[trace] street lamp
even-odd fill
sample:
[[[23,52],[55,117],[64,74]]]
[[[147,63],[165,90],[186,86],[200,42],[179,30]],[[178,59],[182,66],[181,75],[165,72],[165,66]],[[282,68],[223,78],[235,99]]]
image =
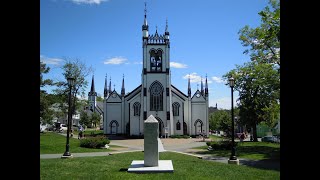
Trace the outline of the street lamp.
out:
[[[62,156],[62,158],[68,158],[72,157],[71,153],[69,151],[69,132],[71,128],[72,114],[72,107],[71,94],[72,88],[74,85],[75,79],[71,77],[68,77],[67,79],[69,87],[69,93],[68,106],[69,104],[68,110],[68,114],[67,131],[67,137],[66,146],[66,150]]]
[[[233,91],[234,83],[234,79],[235,78],[231,77],[229,79],[229,84],[231,88],[231,107],[232,129],[232,140],[231,155],[228,161],[229,164],[235,164],[239,165],[239,161],[235,155],[235,151],[234,134],[234,119],[233,102]]]

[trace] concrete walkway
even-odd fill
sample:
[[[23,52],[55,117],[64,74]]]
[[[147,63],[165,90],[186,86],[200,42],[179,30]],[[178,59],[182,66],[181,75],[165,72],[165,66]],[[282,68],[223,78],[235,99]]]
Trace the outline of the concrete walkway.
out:
[[[171,152],[179,153],[196,157],[205,160],[213,161],[223,163],[228,163],[228,157],[215,157],[211,155],[206,155],[196,154],[194,149],[192,148],[206,145],[206,142],[203,142],[202,139],[193,138],[187,139],[181,139],[161,138],[161,141],[165,150]],[[77,153],[73,153],[71,152],[74,158],[81,157],[105,156],[113,154],[123,153],[130,152],[139,151],[143,151],[144,147],[144,139],[124,139],[122,140],[111,140],[110,145],[115,145],[124,147],[126,148],[111,148],[116,151],[104,152],[99,152]],[[251,160],[239,158],[240,165],[250,166],[265,169],[270,169],[280,171],[280,161],[256,160]],[[40,159],[44,159],[61,158],[62,154],[40,154]],[[77,139],[77,136],[72,137]],[[65,136],[67,134],[60,134]]]

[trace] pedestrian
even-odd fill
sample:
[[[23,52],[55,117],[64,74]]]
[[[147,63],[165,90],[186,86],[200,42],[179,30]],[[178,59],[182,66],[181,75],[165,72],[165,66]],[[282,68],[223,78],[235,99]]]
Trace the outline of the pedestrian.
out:
[[[82,139],[83,133],[83,128],[80,124],[79,128],[78,139]]]
[[[245,137],[245,134],[243,132],[240,136],[240,142],[244,142],[243,141]]]

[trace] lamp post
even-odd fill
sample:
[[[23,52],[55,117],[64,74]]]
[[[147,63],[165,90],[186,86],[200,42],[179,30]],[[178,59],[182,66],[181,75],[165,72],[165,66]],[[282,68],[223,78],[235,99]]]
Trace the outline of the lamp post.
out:
[[[235,78],[231,77],[229,79],[229,84],[231,88],[231,110],[232,126],[232,140],[231,155],[228,161],[229,164],[235,164],[239,165],[239,161],[235,155],[235,151],[234,134],[234,119],[233,102],[233,91],[234,83],[234,79]]]
[[[72,114],[72,108],[71,93],[73,85],[74,85],[75,79],[71,77],[68,77],[67,79],[69,87],[69,93],[68,106],[69,104],[68,110],[68,114],[67,131],[67,137],[66,146],[66,150],[62,156],[62,158],[67,158],[72,157],[71,153],[69,151],[69,132],[71,128]]]

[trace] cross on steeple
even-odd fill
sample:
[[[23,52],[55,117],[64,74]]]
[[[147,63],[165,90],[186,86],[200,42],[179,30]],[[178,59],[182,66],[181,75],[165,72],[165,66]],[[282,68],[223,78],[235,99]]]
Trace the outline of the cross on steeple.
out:
[[[114,91],[115,89],[115,83],[114,85]]]

